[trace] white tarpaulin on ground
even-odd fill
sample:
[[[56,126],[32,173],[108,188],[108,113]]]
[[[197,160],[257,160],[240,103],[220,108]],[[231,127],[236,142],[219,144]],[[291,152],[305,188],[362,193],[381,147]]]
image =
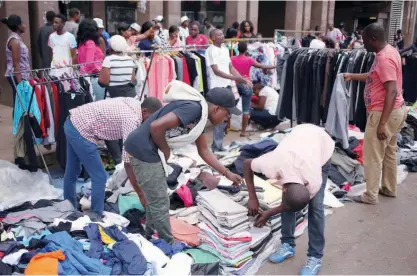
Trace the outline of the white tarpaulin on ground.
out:
[[[39,170],[36,172],[31,172],[19,169],[16,165],[4,160],[0,160],[0,211],[13,207],[28,201],[36,201],[40,199],[58,199],[62,194],[62,190],[57,189],[51,185],[49,183],[48,175]]]

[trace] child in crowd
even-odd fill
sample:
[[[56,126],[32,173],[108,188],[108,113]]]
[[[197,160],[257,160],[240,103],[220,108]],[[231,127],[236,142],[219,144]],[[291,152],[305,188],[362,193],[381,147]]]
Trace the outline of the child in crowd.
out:
[[[252,108],[253,108],[250,112],[250,120],[255,123],[259,125],[265,129],[273,128],[281,122],[278,118],[276,114],[277,107],[278,105],[279,95],[277,91],[267,85],[264,80],[258,80],[253,83],[253,90],[255,95],[258,96],[258,100],[252,102]]]
[[[325,242],[324,235],[324,227],[325,219],[323,202],[329,167],[329,161],[333,153],[335,144],[331,137],[320,127],[310,124],[303,124],[295,127],[279,144],[275,150],[253,160],[249,159],[244,161],[244,175],[249,194],[248,208],[250,215],[256,215],[260,207],[254,185],[254,172],[262,174],[271,179],[277,180],[276,185],[282,188],[282,203],[278,206],[263,212],[256,218],[255,227],[263,227],[271,216],[281,214],[281,247],[268,259],[272,262],[279,263],[295,255],[295,239],[294,235],[296,223],[296,212],[302,210],[308,205],[308,232],[309,236],[308,259],[300,274],[305,275],[316,275],[320,270]]]

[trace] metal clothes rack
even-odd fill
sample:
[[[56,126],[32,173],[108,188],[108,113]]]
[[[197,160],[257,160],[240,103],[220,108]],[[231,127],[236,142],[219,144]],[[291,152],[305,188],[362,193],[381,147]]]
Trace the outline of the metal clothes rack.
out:
[[[68,66],[61,67],[57,68],[47,68],[27,70],[15,72],[13,67],[11,74],[11,78],[15,91],[17,91],[17,85],[15,79],[16,74],[30,74],[33,78],[37,77],[41,78],[45,78],[47,81],[38,82],[34,85],[34,89],[32,91],[31,98],[34,97],[35,87],[38,85],[46,84],[59,81],[64,81],[77,79],[81,77],[86,77],[97,76],[97,74],[84,74],[86,75],[77,74],[73,76],[53,79],[48,72],[52,70],[70,68],[74,69],[78,69],[82,66],[95,63],[102,63],[100,62],[88,62],[90,63],[85,63]],[[30,128],[34,145],[35,145],[41,157],[43,164],[48,175],[50,184],[53,185],[52,178],[48,166],[37,142],[36,141],[36,136],[31,126]],[[28,109],[26,109],[21,98],[20,97],[19,93],[16,93],[16,97],[21,107],[25,114],[29,114],[30,108],[32,106],[28,106]]]

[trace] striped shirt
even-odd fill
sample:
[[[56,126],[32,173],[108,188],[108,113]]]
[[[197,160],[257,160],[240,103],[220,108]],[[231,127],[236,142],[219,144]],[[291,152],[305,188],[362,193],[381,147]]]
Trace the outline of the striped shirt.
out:
[[[110,69],[110,81],[109,86],[118,86],[127,84],[131,82],[132,77],[132,73],[135,69],[137,67],[133,60],[130,56],[110,55],[105,58],[103,62],[103,67]]]
[[[125,141],[129,134],[138,127],[142,123],[141,103],[137,100],[133,98],[128,98],[120,97],[118,98],[108,99],[87,104],[81,106],[70,110],[70,120],[74,126],[84,138],[93,143],[97,144],[99,140],[108,140],[112,141],[121,139]],[[127,155],[124,146],[122,155],[123,161],[128,163],[129,159]]]

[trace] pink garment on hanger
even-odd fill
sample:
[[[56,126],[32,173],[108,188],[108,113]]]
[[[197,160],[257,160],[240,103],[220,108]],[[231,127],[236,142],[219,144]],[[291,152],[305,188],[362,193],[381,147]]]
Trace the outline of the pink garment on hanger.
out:
[[[186,207],[190,207],[193,206],[193,200],[191,192],[188,186],[187,185],[183,185],[183,186],[176,190],[176,192],[182,200],[184,202],[184,206]]]
[[[185,222],[174,217],[170,217],[171,230],[174,237],[174,238],[178,240],[186,243],[191,246],[199,246],[201,243],[199,236],[199,235],[201,231],[198,227],[191,225]]]
[[[173,78],[173,70],[172,63],[168,59],[170,58],[163,56],[155,55],[150,69],[148,78],[149,84],[149,96],[159,98],[162,102],[162,97],[165,89],[169,82],[171,82]]]

